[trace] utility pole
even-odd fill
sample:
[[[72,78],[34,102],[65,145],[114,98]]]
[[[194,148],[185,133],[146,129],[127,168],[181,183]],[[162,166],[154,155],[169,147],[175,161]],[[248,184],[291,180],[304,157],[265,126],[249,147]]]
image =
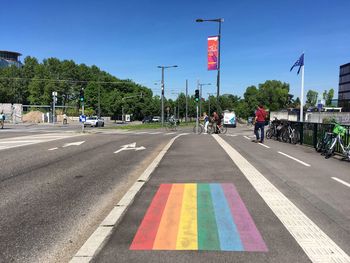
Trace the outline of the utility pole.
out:
[[[185,121],[187,124],[188,116],[188,80],[186,80],[186,110],[185,117]]]
[[[55,124],[55,105],[57,101],[57,92],[53,91],[55,92],[52,92],[53,100],[53,106],[52,119],[52,123]]]

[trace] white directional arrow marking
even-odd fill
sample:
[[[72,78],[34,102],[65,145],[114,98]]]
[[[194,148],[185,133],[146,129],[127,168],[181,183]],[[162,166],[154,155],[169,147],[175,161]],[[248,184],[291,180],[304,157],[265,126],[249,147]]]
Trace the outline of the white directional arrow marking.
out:
[[[121,146],[123,148],[135,148],[136,146],[136,142],[133,143]]]
[[[67,143],[61,147],[63,147],[63,148],[71,146],[78,146],[84,143],[86,141],[79,141],[77,142]]]
[[[144,146],[136,147],[136,142],[133,143],[121,146],[121,149],[118,150],[113,153],[118,153],[122,151],[129,150],[133,150],[138,151],[146,149]]]

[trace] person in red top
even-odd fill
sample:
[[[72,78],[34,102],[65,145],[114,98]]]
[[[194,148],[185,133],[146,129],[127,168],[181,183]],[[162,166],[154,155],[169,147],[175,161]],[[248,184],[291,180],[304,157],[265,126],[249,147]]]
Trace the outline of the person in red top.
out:
[[[255,114],[255,127],[254,131],[256,138],[255,142],[258,142],[263,143],[264,141],[264,130],[265,122],[267,114],[262,104],[259,104]],[[261,132],[261,136],[259,136],[259,131],[258,133],[259,128]]]

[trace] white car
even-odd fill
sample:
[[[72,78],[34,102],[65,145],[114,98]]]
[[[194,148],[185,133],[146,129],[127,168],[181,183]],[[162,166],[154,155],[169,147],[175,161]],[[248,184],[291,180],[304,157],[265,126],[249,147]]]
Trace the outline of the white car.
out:
[[[152,122],[160,122],[161,120],[160,116],[155,116],[152,118]]]
[[[84,126],[99,127],[104,127],[104,120],[101,118],[96,117],[98,116],[90,116],[92,117],[87,117],[85,122],[84,125]]]

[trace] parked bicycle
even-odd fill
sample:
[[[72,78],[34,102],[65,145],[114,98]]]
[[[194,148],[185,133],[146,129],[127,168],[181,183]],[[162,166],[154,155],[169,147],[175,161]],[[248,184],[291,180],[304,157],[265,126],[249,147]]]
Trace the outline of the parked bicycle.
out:
[[[344,146],[344,143],[342,137],[344,137],[346,134],[346,128],[342,126],[338,123],[334,123],[335,125],[334,129],[333,130],[333,137],[331,140],[331,142],[326,145],[326,151],[325,158],[327,159],[334,155],[336,148],[337,144],[339,144],[342,155],[343,153],[344,159],[350,160],[350,141],[348,145],[349,146]]]
[[[290,122],[286,123],[284,128],[282,132],[281,133],[282,140],[285,142],[288,142],[294,144],[298,143],[300,140],[300,134],[298,130],[294,127],[291,126]]]
[[[317,142],[315,148],[316,151],[321,153],[324,154],[326,153],[327,149],[329,149],[333,138],[333,133],[331,132],[325,132],[323,137],[320,137]]]
[[[281,121],[277,119],[276,119],[271,122],[270,123],[269,127],[266,132],[266,138],[269,139],[281,140],[281,131],[283,127],[283,125]]]

